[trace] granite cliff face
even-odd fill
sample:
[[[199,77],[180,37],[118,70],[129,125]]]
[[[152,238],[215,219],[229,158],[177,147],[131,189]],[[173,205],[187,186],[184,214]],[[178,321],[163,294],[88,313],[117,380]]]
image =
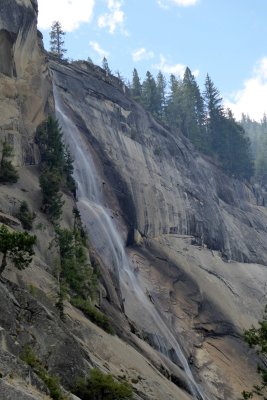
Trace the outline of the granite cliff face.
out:
[[[257,206],[255,196],[250,187],[225,175],[214,165],[200,156],[184,138],[176,137],[157,123],[124,93],[122,88],[114,87],[108,77],[97,78],[88,64],[88,73],[79,67],[65,67],[52,64],[55,82],[60,88],[66,104],[76,123],[85,133],[100,155],[105,175],[116,192],[123,210],[129,228],[135,228],[145,237],[155,237],[168,234],[193,235],[197,243],[222,252],[226,260],[266,263],[266,223],[265,208]]]
[[[234,399],[238,397],[243,385],[251,378],[249,364],[245,359],[246,348],[240,336],[241,332],[260,316],[264,301],[266,269],[266,209],[258,205],[253,189],[246,184],[227,176],[213,164],[199,155],[183,137],[175,137],[157,122],[137,104],[130,99],[126,88],[113,78],[107,76],[97,68],[85,63],[77,63],[71,66],[58,65],[52,62],[53,79],[66,113],[87,140],[89,153],[93,158],[103,182],[103,192],[113,211],[113,217],[122,234],[143,290],[175,331],[187,354],[211,397]],[[127,315],[141,330],[147,330],[153,341],[153,324],[148,327],[131,296],[125,298],[124,305]]]
[[[1,75],[0,84],[0,105],[1,137],[5,136],[14,147],[14,161],[16,165],[34,164],[37,156],[34,144],[34,136],[36,128],[42,121],[50,106],[48,100],[51,93],[51,85],[49,81],[49,73],[45,56],[42,50],[41,36],[37,31],[37,2],[34,0],[31,1],[1,0],[0,7],[0,71]]]
[[[90,368],[97,367],[121,379],[126,378],[135,388],[134,399],[238,399],[242,390],[254,384],[256,360],[253,352],[249,352],[241,337],[242,330],[258,320],[265,305],[267,252],[267,208],[258,205],[258,196],[250,186],[225,175],[209,160],[203,158],[184,137],[174,135],[158,123],[130,98],[127,88],[118,79],[106,75],[103,70],[85,62],[66,64],[49,61],[42,47],[41,37],[36,28],[37,4],[35,0],[0,0],[0,140],[6,138],[14,147],[14,164],[19,168],[20,180],[14,185],[0,185],[0,221],[15,229],[23,229],[14,215],[21,201],[25,199],[37,214],[33,231],[37,236],[36,255],[30,269],[20,272],[9,266],[0,281],[0,398],[29,400],[49,398],[47,390],[39,379],[19,357],[25,345],[30,344],[51,373],[59,375],[63,386],[68,390],[75,377],[85,375]],[[87,217],[87,210],[91,203],[78,202],[86,223],[93,228],[91,233],[102,276],[102,285],[99,306],[112,317],[117,336],[112,337],[97,327],[66,301],[66,323],[61,322],[54,304],[57,291],[57,282],[53,273],[54,256],[48,248],[54,234],[52,225],[40,211],[41,197],[39,185],[38,152],[34,139],[37,126],[54,110],[54,103],[64,129],[77,145],[80,139],[91,161],[89,173],[96,182],[102,203]],[[68,228],[73,223],[71,210],[76,201],[64,193],[65,204],[62,224]],[[126,245],[126,251],[116,264],[108,251],[109,239],[102,236],[101,229],[108,233],[117,255],[120,242]],[[106,212],[106,223],[112,225],[109,230],[97,226],[101,212]],[[181,347],[185,361],[177,356],[175,345]],[[191,371],[199,393],[190,387]],[[74,146],[76,170],[82,169]]]

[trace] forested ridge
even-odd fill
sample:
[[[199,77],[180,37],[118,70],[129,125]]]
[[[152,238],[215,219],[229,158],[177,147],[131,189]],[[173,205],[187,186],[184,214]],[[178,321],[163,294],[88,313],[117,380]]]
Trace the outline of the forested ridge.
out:
[[[240,178],[249,179],[254,176],[254,162],[250,140],[246,134],[244,127],[236,121],[230,109],[224,109],[220,93],[211,79],[209,75],[206,76],[204,92],[202,94],[194,76],[187,66],[182,79],[178,79],[175,75],[170,75],[170,80],[168,84],[162,72],[159,72],[156,78],[148,71],[143,82],[141,82],[137,70],[134,68],[130,89],[133,99],[139,103],[157,119],[172,130],[177,135],[179,131],[192,142],[196,149],[205,154],[214,157],[227,174]]]
[[[254,180],[262,186],[267,186],[267,117],[265,113],[260,122],[253,120],[247,115],[243,114],[240,123],[243,128],[244,128],[246,133],[250,140],[251,144],[251,148],[252,158],[254,165]]]
[[[160,70],[155,79],[149,70],[147,71],[145,79],[141,82],[137,69],[134,68],[131,82],[127,82],[132,98],[139,103],[159,121],[170,129],[175,134],[181,133],[189,139],[197,150],[213,158],[223,169],[227,174],[240,179],[252,180],[261,184],[267,183],[267,163],[265,155],[267,155],[267,137],[265,140],[262,133],[254,134],[260,130],[255,121],[251,121],[249,116],[243,116],[239,124],[235,119],[231,110],[223,108],[222,98],[218,89],[207,73],[205,81],[204,89],[202,93],[190,68],[186,67],[183,78],[178,78],[172,73],[168,83]],[[57,21],[52,26],[50,34],[50,54],[54,56],[59,60],[63,60],[63,56],[66,51],[63,47],[65,33],[62,29],[61,24]],[[107,76],[113,75],[105,56],[102,61],[102,66]],[[116,74],[121,83],[125,85],[125,81],[117,70]],[[266,115],[262,126],[266,132]],[[92,60],[88,58],[88,63],[93,64]]]

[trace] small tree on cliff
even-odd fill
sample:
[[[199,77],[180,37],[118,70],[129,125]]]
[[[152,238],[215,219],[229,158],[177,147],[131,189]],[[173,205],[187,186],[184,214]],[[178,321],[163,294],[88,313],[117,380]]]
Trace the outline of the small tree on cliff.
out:
[[[0,267],[0,276],[4,270],[7,265],[7,259],[9,258],[19,270],[21,270],[29,266],[32,260],[32,256],[34,255],[33,246],[36,241],[36,236],[31,235],[26,232],[10,232],[5,225],[1,225],[0,230],[0,251],[3,255]]]
[[[51,27],[50,36],[50,50],[52,54],[56,55],[59,59],[63,59],[64,54],[67,50],[62,46],[64,46],[64,42],[63,38],[66,33],[63,30],[61,25],[59,21],[54,21]]]
[[[13,147],[9,144],[8,143],[6,139],[2,142],[2,154],[0,162],[0,183],[13,183],[17,182],[18,178],[18,173],[14,167],[9,159],[12,155]]]
[[[244,400],[250,399],[254,397],[254,395],[262,397],[267,400],[267,365],[266,361],[267,353],[267,307],[266,305],[263,319],[259,323],[258,329],[253,326],[248,330],[246,330],[244,334],[244,338],[250,347],[255,348],[257,352],[260,356],[261,361],[261,365],[258,365],[257,371],[260,377],[260,383],[254,385],[251,391],[243,391],[242,394]]]

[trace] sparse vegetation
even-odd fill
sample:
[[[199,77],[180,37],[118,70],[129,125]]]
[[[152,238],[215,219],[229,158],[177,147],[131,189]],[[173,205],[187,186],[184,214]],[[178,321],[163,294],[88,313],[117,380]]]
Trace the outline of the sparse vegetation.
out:
[[[256,348],[258,354],[265,360],[267,355],[267,307],[266,305],[264,315],[262,321],[259,321],[259,327],[257,328],[253,327],[245,331],[244,336],[245,340],[251,348]],[[267,399],[267,372],[266,363],[263,361],[260,366],[259,364],[257,370],[259,374],[261,379],[261,383],[254,385],[251,391],[243,391],[242,394],[244,400],[250,399],[254,397],[254,395],[259,396],[264,398],[262,399]]]
[[[0,276],[6,268],[7,264],[7,259],[11,260],[17,269],[21,270],[29,266],[32,260],[32,256],[34,255],[33,246],[36,241],[36,236],[31,235],[26,232],[10,232],[6,226],[2,224],[0,228],[0,252],[3,254],[0,269]]]
[[[51,117],[49,117],[39,128],[37,133],[36,140],[40,150],[41,158],[41,169],[42,169],[39,180],[43,196],[43,203],[42,210],[46,213],[53,224],[57,225],[62,213],[62,208],[64,203],[62,199],[62,190],[68,190],[75,195],[75,183],[72,176],[73,170],[73,162],[69,150],[64,144],[62,138],[63,134],[59,126],[58,122]]]
[[[90,263],[90,259],[86,241],[87,237],[81,222],[79,211],[75,208],[73,211],[74,219],[74,225],[72,230],[56,227],[56,236],[53,243],[56,245],[59,251],[59,283],[58,300],[56,304],[60,312],[60,316],[64,321],[64,299],[67,293],[72,297],[78,297],[85,301],[89,302],[94,299],[98,283],[98,278],[97,273]]]
[[[78,308],[94,323],[100,327],[108,333],[113,335],[115,332],[111,324],[110,320],[106,315],[99,311],[91,304],[89,300],[85,300],[80,297],[72,297],[71,300],[71,304]]]
[[[126,382],[119,383],[114,379],[112,375],[103,373],[97,369],[93,369],[90,371],[90,375],[87,379],[82,378],[77,381],[73,389],[73,393],[77,395],[80,399],[85,400],[115,400],[132,399],[133,393],[132,387]]]
[[[20,206],[19,211],[16,216],[21,221],[23,228],[27,230],[31,230],[33,225],[33,222],[36,216],[33,212],[30,211],[28,204],[26,201],[23,201]]]
[[[47,168],[42,171],[39,179],[42,192],[43,196],[43,205],[42,209],[48,216],[52,223],[56,223],[60,219],[62,212],[62,208],[64,204],[64,201],[62,201],[62,193],[60,192],[61,182],[61,176],[55,168]]]
[[[0,163],[0,183],[13,183],[17,182],[18,178],[18,173],[16,169],[14,167],[9,159],[12,155],[13,149],[12,147],[5,139],[2,143],[2,155]]]
[[[49,391],[50,395],[53,400],[69,400],[68,396],[65,396],[60,386],[59,378],[55,376],[50,374],[46,369],[42,363],[35,354],[30,346],[26,346],[22,354],[21,355],[21,359],[30,366],[33,370],[44,383],[47,387]]]

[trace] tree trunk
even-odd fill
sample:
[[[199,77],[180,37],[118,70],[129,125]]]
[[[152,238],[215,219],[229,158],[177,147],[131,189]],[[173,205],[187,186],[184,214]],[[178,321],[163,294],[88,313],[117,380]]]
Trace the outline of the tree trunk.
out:
[[[0,271],[0,276],[1,276],[7,265],[7,252],[4,252],[1,264]]]

